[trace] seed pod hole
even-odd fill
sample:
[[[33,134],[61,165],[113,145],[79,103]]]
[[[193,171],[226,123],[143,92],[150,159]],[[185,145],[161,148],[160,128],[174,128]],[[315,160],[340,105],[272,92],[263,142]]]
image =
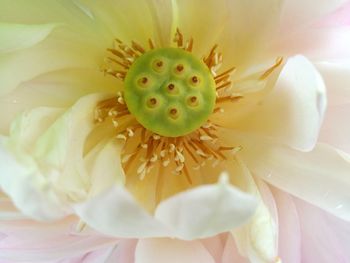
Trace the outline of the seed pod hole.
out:
[[[191,78],[191,82],[194,86],[195,85],[199,84],[200,80],[199,80],[198,76],[192,76]]]
[[[150,82],[149,78],[148,78],[144,76],[144,77],[139,78],[138,82],[139,86],[143,87],[147,87],[148,86]]]
[[[153,97],[149,99],[147,103],[147,106],[151,108],[155,108],[158,104],[158,100],[155,98]]]
[[[184,66],[182,64],[178,64],[176,67],[176,71],[179,73],[183,72],[184,70]]]
[[[171,84],[168,85],[168,89],[169,91],[173,91],[175,89],[175,85],[171,83]]]
[[[157,72],[159,73],[163,71],[164,69],[164,64],[165,64],[163,60],[157,59],[153,62],[153,69]]]
[[[172,108],[169,110],[169,114],[172,119],[177,119],[179,116],[179,112],[176,108]]]
[[[199,103],[199,101],[197,97],[195,96],[190,96],[187,101],[187,104],[190,106],[197,106]]]

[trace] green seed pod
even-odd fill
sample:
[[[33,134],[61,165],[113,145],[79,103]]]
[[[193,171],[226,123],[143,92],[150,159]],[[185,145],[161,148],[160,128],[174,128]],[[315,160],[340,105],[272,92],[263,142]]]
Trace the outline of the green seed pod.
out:
[[[179,48],[162,48],[149,51],[138,58],[129,69],[125,79],[125,87],[124,96],[127,107],[141,125],[153,132],[166,137],[174,137],[183,136],[192,132],[199,128],[202,124],[206,122],[209,116],[213,111],[215,104],[216,97],[215,88],[215,82],[211,73],[206,65],[192,54]]]

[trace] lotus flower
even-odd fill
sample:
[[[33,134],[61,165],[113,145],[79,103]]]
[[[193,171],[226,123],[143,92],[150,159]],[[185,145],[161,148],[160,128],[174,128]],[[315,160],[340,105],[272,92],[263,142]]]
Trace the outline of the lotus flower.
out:
[[[348,130],[346,118],[349,95],[346,85],[348,76],[349,40],[348,4],[343,1],[278,1],[274,0],[192,1],[113,1],[76,0],[46,1],[3,0],[0,4],[0,115],[0,183],[1,191],[0,234],[1,262],[209,262],[347,262],[349,258],[349,177],[350,171]]]

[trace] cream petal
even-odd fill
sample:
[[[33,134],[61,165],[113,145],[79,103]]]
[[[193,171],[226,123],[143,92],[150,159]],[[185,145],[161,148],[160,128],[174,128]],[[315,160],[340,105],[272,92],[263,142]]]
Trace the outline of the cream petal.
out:
[[[243,71],[253,63],[255,64],[258,61],[265,55],[265,50],[268,46],[274,34],[278,29],[282,0],[252,0],[248,2],[239,0],[226,1],[226,4],[226,16],[223,22],[226,26],[218,38],[216,42],[219,46],[219,49],[223,51],[223,65],[227,67],[236,66],[238,71]],[[215,9],[214,12],[219,13],[224,11]],[[202,32],[207,34],[207,30],[203,30]],[[284,54],[278,54],[275,56],[280,56]]]
[[[54,29],[58,25],[54,24],[42,24],[34,25],[16,24],[0,23],[0,36],[1,40],[0,45],[0,55],[5,53],[27,48],[35,45],[45,39]]]
[[[248,258],[253,262],[271,262],[276,260],[278,251],[277,249],[278,239],[278,222],[276,208],[271,193],[266,185],[265,185],[259,180],[254,180],[247,167],[240,158],[237,157],[236,161],[239,167],[230,165],[231,180],[235,182],[240,188],[254,196],[258,201],[258,206],[256,212],[246,224],[237,229],[231,231],[236,240],[237,246],[241,254]],[[236,174],[241,174],[240,178],[236,178]],[[234,169],[242,170],[240,172]]]
[[[5,148],[5,143],[2,139],[0,146],[0,159],[2,160],[0,164],[0,187],[9,195],[16,206],[20,210],[26,215],[39,220],[51,220],[60,218],[68,214],[68,209],[64,207],[35,162],[31,157],[24,155],[15,155]]]
[[[71,40],[71,42],[66,40],[50,38],[49,40],[44,41],[32,48],[20,50],[16,52],[7,53],[1,57],[0,64],[0,78],[2,82],[2,87],[0,91],[0,95],[6,94],[16,88],[19,84],[32,79],[38,76],[51,71],[72,68],[86,68],[99,69],[103,56],[103,50],[98,50],[86,44],[77,43]],[[17,74],[15,79],[12,74]],[[59,47],[57,47],[57,43],[61,43]],[[85,54],[91,54],[88,56]]]
[[[157,5],[157,1],[151,2],[147,0],[132,1],[122,0],[117,1],[115,0],[106,0],[102,5],[93,0],[88,0],[84,1],[77,1],[86,8],[88,8],[93,15],[96,23],[100,24],[102,28],[108,32],[111,37],[110,40],[110,45],[115,37],[124,41],[128,44],[133,40],[143,45],[148,47],[148,39],[151,38],[159,43],[162,41],[163,37],[159,35],[159,31],[164,25],[158,24],[158,15],[162,16],[159,12],[163,8],[155,8],[154,5]],[[161,24],[164,21],[160,21]]]
[[[136,237],[141,238],[172,235],[167,228],[145,211],[122,186],[115,186],[108,190],[94,197],[83,203],[75,205],[74,209],[81,219],[90,226],[107,235],[112,236],[131,238]]]
[[[194,37],[194,52],[201,56],[206,55],[215,44],[219,45],[218,50],[223,51],[224,65],[231,67],[236,65],[241,70],[248,59],[252,59],[263,47],[270,33],[278,24],[278,20],[280,1],[270,0],[266,1],[256,0],[250,1],[248,4],[243,1],[236,0],[230,1],[222,0],[216,1],[214,0],[206,1],[204,5],[201,0],[191,1],[182,0],[178,1],[174,1],[175,9],[177,16],[175,20],[175,24],[184,34],[186,38]]]
[[[62,107],[67,108],[74,104],[79,98],[91,93],[102,92],[108,92],[112,93],[120,89],[121,83],[114,78],[105,76],[99,70],[91,69],[66,69],[52,72],[41,75],[22,84],[10,93],[0,97],[0,116],[1,120],[0,125],[0,133],[8,134],[9,127],[12,120],[21,112],[37,107],[49,106],[50,107]]]
[[[49,128],[64,111],[63,109],[59,108],[40,107],[32,110],[23,112],[15,118],[11,124],[9,143],[14,149],[24,150],[29,152],[35,144],[36,140],[42,135],[42,132]]]
[[[110,97],[110,94],[100,93],[98,94],[93,94],[83,97],[51,125],[37,140],[33,149],[32,153],[44,171],[56,171],[60,173],[55,177],[50,178],[56,189],[61,192],[68,195],[72,201],[85,197],[87,191],[89,187],[89,179],[83,161],[85,144],[88,136],[95,128],[94,115],[95,108],[98,102]]]
[[[227,9],[228,5],[227,1],[223,0],[215,1],[211,0],[204,3],[199,0],[190,1],[182,0],[177,1],[172,1],[174,6],[174,15],[173,28],[178,28],[184,35],[185,39],[189,39],[192,37],[194,41],[194,51],[197,55],[202,56],[206,55],[215,44],[218,37],[222,32],[225,25],[225,21],[229,18],[229,13]],[[205,24],[205,30],[202,29]]]
[[[89,153],[84,159],[85,167],[90,178],[90,182],[91,186],[89,191],[89,195],[93,196],[105,190],[110,188],[111,185],[123,185],[125,180],[124,171],[123,171],[119,157],[121,153],[121,145],[117,145],[115,140],[111,138],[111,140],[107,142],[101,143],[92,150]]]
[[[263,145],[256,144],[250,146],[250,156],[244,157],[248,163],[250,168],[254,173],[273,185],[287,192],[306,200],[311,203],[324,209],[338,217],[346,220],[350,220],[350,198],[349,194],[350,178],[349,180],[350,167],[349,156],[343,152],[323,144],[319,144],[310,152],[306,153],[283,147]]]
[[[170,263],[191,263],[195,262],[208,263],[215,263],[215,261],[204,247],[199,241],[186,241],[174,239],[140,239],[136,247],[135,254],[135,263],[161,263],[165,262]]]
[[[180,193],[160,203],[155,212],[155,217],[173,230],[177,237],[184,239],[191,239],[207,237],[238,227],[250,218],[254,213],[256,206],[255,198],[241,191],[228,183],[225,175],[223,175],[219,183],[212,185],[201,186],[185,192]],[[192,216],[195,214],[195,218]]]
[[[262,139],[285,144],[289,146],[300,150],[307,151],[311,150],[316,143],[326,106],[326,100],[325,87],[322,79],[320,75],[311,63],[305,58],[301,56],[297,56],[289,59],[283,70],[276,84],[275,91],[271,92],[269,96],[257,106],[253,112],[235,125],[235,130],[248,135],[258,136]]]
[[[42,220],[62,216],[62,210],[67,211],[67,201],[75,201],[85,197],[89,188],[88,182],[89,178],[83,162],[84,148],[86,139],[95,126],[93,115],[96,103],[110,96],[105,94],[92,94],[82,98],[71,108],[62,115],[62,109],[41,107],[22,114],[13,124],[11,131],[10,138],[7,142],[7,152],[3,152],[4,156],[13,164],[7,167],[4,162],[2,169],[6,177],[1,180],[3,187],[23,213]]]
[[[283,60],[277,58],[277,59],[265,61],[242,75],[238,74],[233,74],[232,79],[233,84],[229,91],[233,93],[234,96],[242,96],[242,98],[240,99],[220,104],[223,111],[211,115],[210,120],[211,121],[218,124],[222,127],[225,127],[237,129],[245,120],[246,116],[250,114],[256,109],[271,92],[273,92],[276,82],[284,65]]]
[[[175,17],[174,12],[175,14],[174,5],[175,1],[161,0],[151,0],[148,2],[153,21],[153,25],[154,29],[157,33],[158,38],[156,40],[162,46],[170,46],[174,36],[174,31]]]

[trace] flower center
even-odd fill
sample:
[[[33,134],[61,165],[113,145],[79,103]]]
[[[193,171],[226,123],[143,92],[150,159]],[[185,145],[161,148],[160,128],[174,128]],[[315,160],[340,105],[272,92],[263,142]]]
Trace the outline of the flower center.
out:
[[[204,62],[200,60],[189,52],[178,48],[159,48],[145,53],[134,62],[128,71],[125,80],[124,99],[130,113],[133,114],[139,123],[149,130],[162,136],[173,137],[179,137],[190,133],[196,130],[207,121],[214,109],[216,98],[216,87],[214,79],[210,71]]]
[[[149,38],[148,48],[133,41],[128,45],[116,38],[112,48],[107,49],[108,55],[102,68],[105,74],[111,75],[123,82],[123,88],[115,96],[99,102],[94,112],[96,123],[114,128],[117,140],[123,141],[123,146],[121,154],[121,162],[126,178],[125,185],[146,208],[152,211],[160,201],[168,197],[202,182],[202,175],[209,169],[215,169],[221,163],[235,155],[243,148],[239,145],[235,146],[225,144],[225,139],[221,138],[219,133],[222,127],[215,117],[220,114],[226,114],[225,109],[243,99],[249,99],[250,95],[244,98],[242,83],[248,82],[248,88],[259,89],[269,75],[283,62],[279,58],[273,66],[257,74],[239,80],[236,76],[234,81],[235,67],[220,71],[223,61],[223,55],[217,51],[218,45],[213,46],[207,55],[202,58],[198,58],[192,53],[194,42],[193,38],[185,39],[178,28],[174,37],[174,44],[167,47],[160,47]]]

